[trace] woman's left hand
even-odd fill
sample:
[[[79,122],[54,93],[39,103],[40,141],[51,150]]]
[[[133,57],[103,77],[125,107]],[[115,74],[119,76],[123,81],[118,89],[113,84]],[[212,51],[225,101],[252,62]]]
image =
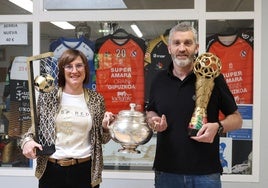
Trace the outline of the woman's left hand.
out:
[[[111,112],[107,112],[109,111],[105,112],[104,117],[102,122],[102,126],[104,129],[108,129],[108,126],[114,121],[116,116]]]

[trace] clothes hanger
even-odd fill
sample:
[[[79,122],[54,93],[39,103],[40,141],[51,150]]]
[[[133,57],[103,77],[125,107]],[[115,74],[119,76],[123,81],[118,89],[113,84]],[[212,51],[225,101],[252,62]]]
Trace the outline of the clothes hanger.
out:
[[[220,42],[227,46],[228,46],[234,43],[234,42],[237,38],[237,33],[238,33],[237,29],[236,29],[233,27],[227,27],[225,30],[218,34],[218,38]]]
[[[129,37],[129,33],[125,30],[121,28],[118,29],[112,34],[113,38],[118,39],[124,39]]]
[[[166,29],[163,35],[166,36],[168,36],[171,29],[169,28],[170,29]]]
[[[223,30],[223,31],[218,34],[221,36],[225,36],[236,35],[237,33],[237,29],[233,27],[227,27],[227,28]]]

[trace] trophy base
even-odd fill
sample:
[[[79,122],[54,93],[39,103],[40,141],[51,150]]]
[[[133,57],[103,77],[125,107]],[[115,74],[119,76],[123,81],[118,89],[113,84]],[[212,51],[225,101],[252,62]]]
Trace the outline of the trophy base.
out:
[[[41,156],[46,155],[50,155],[54,153],[56,151],[55,146],[54,144],[50,146],[43,146],[42,145],[43,149],[42,151],[37,148],[36,149],[36,155]]]
[[[197,129],[188,128],[188,136],[196,136],[196,135],[199,130]]]
[[[136,147],[138,146],[123,146],[123,148],[119,149],[118,152],[128,154],[139,154],[142,153],[138,150],[136,150]]]

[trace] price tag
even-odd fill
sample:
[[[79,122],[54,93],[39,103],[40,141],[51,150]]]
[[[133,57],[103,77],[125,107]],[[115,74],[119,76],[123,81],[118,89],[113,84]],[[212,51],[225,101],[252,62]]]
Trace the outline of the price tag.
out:
[[[5,24],[0,24],[0,45],[26,45],[28,44],[28,40],[27,33],[28,35],[27,28],[27,23],[3,23]]]

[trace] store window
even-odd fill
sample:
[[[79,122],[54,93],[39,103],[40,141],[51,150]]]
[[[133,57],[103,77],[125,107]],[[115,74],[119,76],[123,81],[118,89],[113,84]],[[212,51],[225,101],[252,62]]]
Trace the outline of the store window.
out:
[[[1,76],[0,85],[1,83],[0,92],[0,159],[1,167],[29,167],[32,165],[30,161],[24,158],[18,146],[18,144],[21,134],[28,130],[31,124],[31,120],[28,87],[27,66],[26,64],[27,58],[32,52],[31,37],[32,27],[30,23],[21,23],[9,22],[7,23],[0,23],[0,30],[1,34],[0,41],[0,66]]]
[[[254,11],[254,0],[241,0],[237,1],[229,0],[217,0],[217,2],[216,2],[213,0],[206,0],[206,8],[207,12],[234,12],[243,11]]]
[[[114,1],[106,0],[102,0],[88,1],[84,0],[70,1],[67,3],[63,5],[61,1],[59,0],[44,0],[44,9],[48,11],[55,10],[61,11],[68,10],[92,10],[103,9],[101,10],[110,9],[108,10],[115,9],[129,10],[136,9],[189,9],[193,9],[194,7],[194,0],[164,0],[166,1],[158,0],[154,0],[153,3],[151,1],[139,0],[112,0]]]
[[[110,34],[112,35],[118,30],[124,30],[126,34],[130,34],[143,41],[147,48],[153,40],[158,40],[164,49],[166,42],[169,29],[179,22],[183,21],[187,21],[196,26],[197,29],[206,30],[205,36],[206,40],[200,46],[209,51],[210,47],[219,35],[224,37],[229,36],[228,41],[224,41],[231,45],[238,37],[243,37],[248,45],[249,49],[253,50],[254,41],[253,36],[255,19],[254,14],[254,0],[218,0],[216,4],[213,0],[205,0],[206,10],[204,14],[208,15],[209,19],[205,20],[208,17],[200,17],[200,14],[195,10],[196,6],[200,6],[199,1],[189,0],[150,1],[142,0],[135,1],[131,0],[124,0],[125,8],[116,8],[122,14],[117,18],[108,19],[110,18],[103,19],[102,15],[98,15],[96,20],[92,20],[90,16],[98,9],[103,13],[103,10],[112,13],[109,8],[85,8],[83,1],[70,1],[70,3],[62,6],[55,0],[42,0],[42,6],[46,11],[36,15],[41,21],[36,23],[37,18],[33,19],[35,25],[40,26],[40,30],[33,27],[29,20],[32,16],[30,12],[16,6],[7,1],[1,3],[0,12],[0,19],[2,15],[27,15],[25,22],[19,23],[12,21],[6,21],[0,24],[0,26],[4,24],[8,27],[21,26],[17,24],[27,25],[27,43],[19,44],[10,44],[6,43],[0,44],[0,70],[3,74],[0,77],[2,100],[0,104],[1,115],[0,130],[0,145],[1,167],[22,167],[30,170],[34,165],[33,161],[24,158],[17,146],[20,134],[24,133],[30,126],[28,101],[21,100],[20,96],[27,100],[27,97],[20,94],[27,94],[25,87],[27,88],[27,77],[21,76],[19,82],[17,77],[9,77],[11,65],[16,57],[27,57],[48,52],[49,51],[58,52],[60,45],[67,47],[75,47],[82,42],[93,49],[86,48],[90,54],[94,53],[95,44],[97,40]],[[220,155],[228,153],[227,157],[228,167],[224,169],[224,174],[240,174],[253,175],[252,159],[253,154],[253,125],[254,121],[252,116],[253,106],[254,105],[252,100],[254,90],[248,95],[250,99],[244,99],[238,95],[236,99],[239,105],[239,109],[242,113],[244,121],[243,129],[226,135],[222,139],[221,151]],[[140,154],[123,154],[117,151],[123,146],[111,140],[104,148],[104,159],[105,169],[122,170],[137,170],[141,172],[152,170],[152,165],[155,149],[156,138],[154,134],[149,142],[143,145],[138,146],[137,150],[141,152]],[[58,16],[65,19],[73,25],[73,29],[62,29],[52,24],[50,18]],[[143,12],[149,10],[146,14],[146,19],[141,18],[137,19],[126,12],[120,10],[135,10]],[[82,17],[75,18],[69,15],[64,14],[65,10],[70,11],[83,12],[87,17]],[[234,94],[242,92],[247,90],[242,88],[240,82],[236,85],[231,86]],[[225,19],[224,14],[230,12],[236,12],[237,19]],[[136,24],[142,33],[141,38],[132,30],[131,25]],[[25,59],[17,58],[18,62],[22,62],[23,66],[19,66],[18,70],[25,72],[26,69],[24,65]],[[9,83],[14,89],[10,93],[6,92],[5,87]],[[246,68],[252,73],[254,63],[252,60]],[[96,68],[94,57],[90,55],[92,68]],[[141,65],[145,67],[145,71],[150,70],[146,63],[147,59]],[[224,73],[230,84],[233,78],[228,78],[229,72]],[[215,12],[220,19],[214,19],[211,15]],[[249,55],[242,50],[240,55],[244,56]],[[244,15],[245,10],[253,13]],[[248,76],[249,80],[253,79],[254,75]],[[251,82],[248,87],[253,88],[253,82]],[[229,63],[231,69],[235,64]],[[10,36],[5,38],[10,41]],[[184,20],[178,20],[182,16]],[[54,53],[59,57],[60,53]],[[239,85],[240,89],[234,87]],[[198,5],[193,4],[198,1]],[[166,66],[160,64],[162,68]],[[258,126],[254,124],[254,129]],[[158,54],[154,54],[156,58]],[[5,168],[2,168],[4,173]]]
[[[254,52],[254,27],[253,29],[254,21],[252,20],[208,20],[206,27],[207,31],[206,44],[206,50],[216,55],[221,59],[222,65],[221,73],[223,74],[230,89],[237,103],[239,112],[241,113],[243,120],[242,128],[239,130],[229,132],[221,138],[220,147],[220,155],[225,175],[226,174],[252,174],[252,162],[253,136],[253,96],[254,60],[253,56]],[[217,33],[216,31],[212,28],[217,28]]]
[[[32,0],[4,0],[6,1],[1,1],[0,15],[23,15],[32,14],[33,10],[33,7]],[[25,8],[22,8],[23,7]]]

